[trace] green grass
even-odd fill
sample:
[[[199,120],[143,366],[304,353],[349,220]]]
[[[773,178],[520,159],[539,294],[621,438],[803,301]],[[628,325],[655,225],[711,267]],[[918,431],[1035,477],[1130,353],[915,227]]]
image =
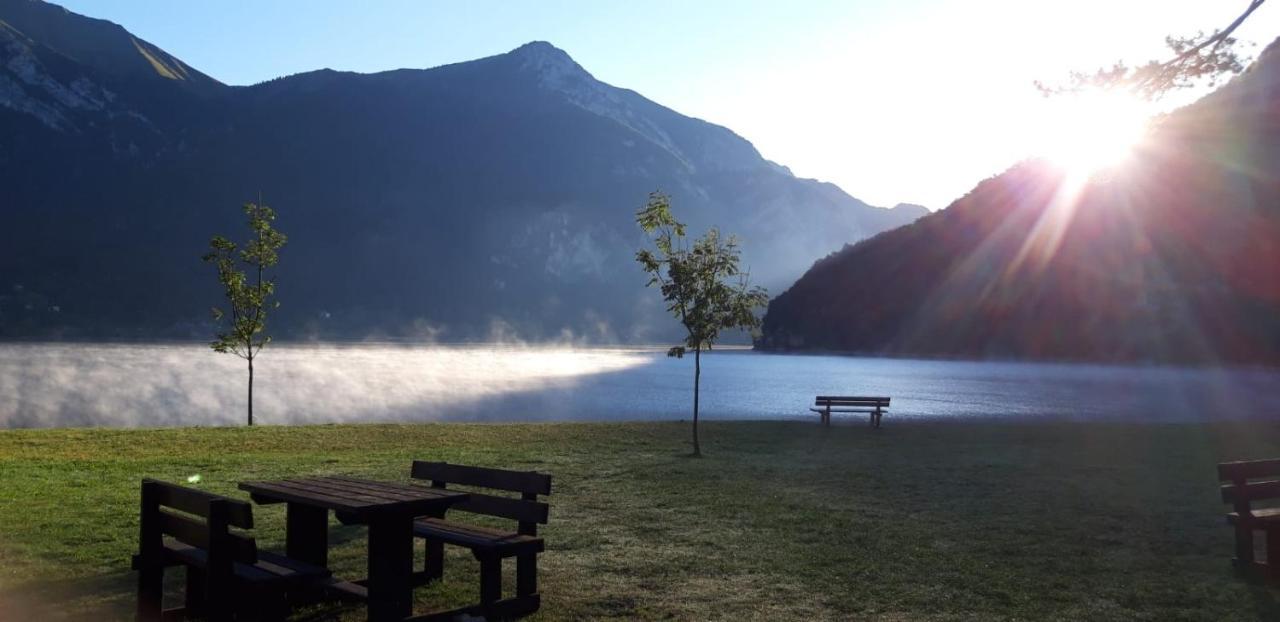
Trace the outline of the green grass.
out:
[[[235,482],[248,479],[338,473],[404,480],[413,457],[553,473],[552,518],[540,567],[543,620],[617,618],[673,619],[1072,620],[1280,619],[1277,592],[1238,577],[1230,568],[1231,534],[1223,521],[1214,466],[1220,460],[1280,456],[1280,427],[1267,424],[1167,425],[1043,424],[975,422],[913,423],[887,419],[882,431],[853,425],[826,430],[809,423],[712,423],[704,426],[705,459],[686,458],[688,424],[387,425],[140,430],[41,430],[0,432],[0,619],[129,618],[133,597],[127,558],[136,547],[137,483],[143,475],[181,482],[198,472],[203,488],[240,497]],[[463,551],[452,550],[442,584],[418,590],[418,611],[465,604],[476,597],[476,563]],[[335,527],[331,561],[340,575],[363,576],[364,536],[360,528]],[[258,535],[266,547],[281,549],[282,506],[257,507]],[[359,608],[302,612],[307,619],[361,619]]]

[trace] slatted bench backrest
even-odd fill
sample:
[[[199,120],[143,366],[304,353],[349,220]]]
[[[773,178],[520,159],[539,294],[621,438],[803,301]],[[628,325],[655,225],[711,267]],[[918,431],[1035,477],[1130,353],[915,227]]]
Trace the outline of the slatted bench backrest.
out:
[[[1272,499],[1280,499],[1280,458],[1271,460],[1241,461],[1218,464],[1219,480],[1232,482],[1221,486],[1222,499],[1224,503],[1231,503],[1238,514],[1243,517],[1251,514],[1251,502]]]
[[[231,532],[229,526],[248,530],[253,527],[252,508],[249,503],[170,483],[144,478],[141,487],[140,552],[144,557],[163,555],[163,537],[168,536],[180,542],[207,551],[210,572],[230,571],[232,562],[252,564],[257,561],[256,541],[252,538]]]
[[[445,462],[414,461],[411,476],[416,479],[430,480],[433,487],[443,489],[452,484],[520,493],[520,499],[468,491],[469,500],[452,505],[449,509],[515,520],[519,523],[519,534],[535,536],[538,524],[547,524],[549,515],[549,505],[537,500],[538,495],[549,495],[551,491],[551,475],[529,471],[515,471],[450,464]]]
[[[815,406],[821,407],[832,406],[874,407],[885,408],[889,407],[890,403],[890,397],[844,396],[817,396],[815,400]]]

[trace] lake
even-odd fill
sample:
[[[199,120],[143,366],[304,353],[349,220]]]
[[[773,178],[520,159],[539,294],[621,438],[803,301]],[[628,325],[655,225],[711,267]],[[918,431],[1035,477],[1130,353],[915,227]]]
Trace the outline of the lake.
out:
[[[390,344],[272,345],[255,362],[255,420],[262,424],[410,421],[522,421],[686,419],[691,416],[693,359],[667,359],[664,348],[606,348],[511,346],[414,346]],[[703,355],[702,416],[712,419],[762,419],[811,418],[806,409],[816,394],[867,394],[892,396],[893,406],[885,424],[896,418],[1004,417],[1176,422],[1280,417],[1280,370],[917,360],[761,353],[727,348]],[[243,423],[246,372],[243,360],[211,352],[202,344],[158,345],[117,344],[0,344],[0,428],[232,425]]]

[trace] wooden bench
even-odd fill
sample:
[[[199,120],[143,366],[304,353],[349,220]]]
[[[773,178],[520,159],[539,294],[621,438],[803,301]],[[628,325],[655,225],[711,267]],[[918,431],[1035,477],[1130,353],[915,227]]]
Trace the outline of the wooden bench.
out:
[[[532,613],[540,607],[540,596],[537,591],[537,555],[544,550],[544,540],[537,536],[537,526],[548,522],[549,505],[537,500],[539,495],[550,495],[551,477],[546,474],[457,465],[441,462],[414,461],[411,476],[416,479],[430,480],[434,488],[445,488],[451,484],[519,493],[520,499],[468,491],[469,499],[451,506],[450,514],[459,511],[518,521],[515,532],[435,518],[422,518],[415,522],[414,535],[425,539],[426,556],[422,578],[426,581],[438,579],[443,575],[443,544],[469,548],[480,563],[480,604],[465,611],[482,615],[488,619],[515,617]],[[505,600],[501,599],[501,561],[510,557],[516,557],[516,595]]]
[[[1233,561],[1240,568],[1262,570],[1276,579],[1280,579],[1280,533],[1280,507],[1254,507],[1254,501],[1280,500],[1280,459],[1228,462],[1218,465],[1219,480],[1231,482],[1221,486],[1222,502],[1232,504],[1234,510],[1226,515],[1227,523],[1235,527],[1235,557]],[[1255,561],[1253,538],[1254,531],[1265,531],[1266,562]]]
[[[869,413],[869,422],[872,427],[879,428],[883,412],[890,406],[890,397],[840,396],[816,396],[814,407],[809,410],[820,414],[823,425],[830,426],[832,413]]]
[[[199,616],[209,620],[252,619],[284,619],[289,613],[286,590],[322,583],[331,576],[327,569],[307,564],[279,555],[258,550],[254,538],[234,532],[229,528],[250,529],[254,526],[250,503],[160,481],[144,479],[141,485],[141,508],[138,553],[132,557],[132,568],[138,571],[137,594],[137,618],[146,621]],[[174,566],[186,566],[185,606],[166,610],[162,606],[164,569]]]

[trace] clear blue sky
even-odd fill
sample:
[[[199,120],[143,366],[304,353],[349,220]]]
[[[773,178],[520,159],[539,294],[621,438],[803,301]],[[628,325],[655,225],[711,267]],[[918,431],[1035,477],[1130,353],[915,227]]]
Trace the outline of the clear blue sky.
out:
[[[1142,61],[1161,56],[1163,36],[1223,26],[1245,6],[1245,0],[892,0],[733,1],[488,0],[427,1],[245,0],[65,0],[59,4],[79,13],[114,21],[224,83],[245,84],[324,67],[364,72],[403,68],[424,68],[501,53],[531,40],[547,40],[562,48],[601,80],[635,90],[675,110],[727,126],[753,142],[766,157],[791,167],[796,174],[835,182],[854,196],[882,206],[907,200],[940,209],[986,177],[1037,151],[1037,128],[1052,122],[1031,81],[1061,77],[1068,69],[1088,69],[1120,59]],[[1280,33],[1280,7],[1267,3],[1240,34],[1263,46]]]

